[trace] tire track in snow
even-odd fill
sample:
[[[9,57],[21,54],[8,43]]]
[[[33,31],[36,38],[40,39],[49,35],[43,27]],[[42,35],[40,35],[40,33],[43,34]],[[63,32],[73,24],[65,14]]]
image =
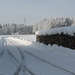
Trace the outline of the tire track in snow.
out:
[[[32,75],[37,75],[35,74],[29,69],[27,69],[27,73],[28,72]]]
[[[16,67],[17,68],[19,64],[19,60],[12,54],[8,48],[6,40],[5,41],[5,47],[7,51],[8,55],[10,59]]]
[[[22,72],[23,70],[24,74],[26,71],[31,75],[36,75],[29,69],[26,70],[26,65],[23,65],[25,60],[24,56],[25,58],[25,56],[23,52],[22,53],[23,48],[22,50],[19,46],[17,46],[15,42],[15,45],[14,43],[10,41],[14,46],[16,46],[20,52],[21,54],[21,56],[22,60],[21,58],[22,62],[15,73],[14,74],[14,75],[18,75],[18,72],[23,68]]]
[[[25,74],[26,70],[26,65],[24,65],[25,61],[25,56],[21,49],[20,48],[16,46],[10,41],[19,51],[21,56],[21,64],[20,62],[19,66],[15,72],[14,75],[18,75],[20,73],[21,69]],[[23,69],[24,70],[22,70],[22,69]]]
[[[0,58],[3,56],[4,52],[4,39],[2,37],[2,47],[3,45],[2,52],[0,54]]]
[[[23,67],[23,70],[21,71],[25,72],[26,71],[25,67],[26,69],[26,65],[23,65],[25,60],[24,59],[24,55],[22,51],[17,47],[17,48],[19,51],[21,55],[21,62],[12,54],[8,48],[7,43],[5,40],[7,51],[8,55],[13,59],[13,61],[12,61],[14,65],[15,65],[17,69],[13,75],[19,75],[20,72]],[[18,65],[18,69],[17,67],[15,63],[14,63],[14,59],[19,66]],[[11,41],[11,43],[12,43],[12,42]],[[20,63],[19,64],[19,62],[20,62]]]
[[[53,66],[59,69],[60,70],[64,71],[73,75],[75,75],[75,73],[70,71],[66,69],[56,65],[43,59],[29,52],[24,49],[18,44],[17,44],[14,42],[16,45],[27,53],[36,58],[43,61],[44,62]]]

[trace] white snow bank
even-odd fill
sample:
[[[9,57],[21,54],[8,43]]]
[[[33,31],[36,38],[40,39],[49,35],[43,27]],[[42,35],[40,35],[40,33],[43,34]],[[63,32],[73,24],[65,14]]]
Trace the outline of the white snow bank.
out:
[[[73,36],[74,36],[75,30],[75,26],[69,26],[67,27],[62,27],[50,29],[46,30],[38,31],[37,30],[36,35],[50,35],[59,33],[60,35],[63,31],[63,34],[67,34]]]
[[[22,39],[10,37],[7,38],[15,41],[17,41],[21,44],[23,44],[27,46],[31,45],[33,43],[31,41]]]
[[[22,45],[23,45],[34,48],[40,50],[48,51],[53,52],[60,53],[58,54],[63,54],[63,53],[67,55],[75,55],[75,50],[74,50],[60,46],[59,46],[55,44],[52,46],[49,44],[50,45],[46,45],[42,43],[29,41],[27,40],[17,39],[19,38],[8,37],[8,39],[15,41],[16,41],[17,44],[17,42],[20,43]]]

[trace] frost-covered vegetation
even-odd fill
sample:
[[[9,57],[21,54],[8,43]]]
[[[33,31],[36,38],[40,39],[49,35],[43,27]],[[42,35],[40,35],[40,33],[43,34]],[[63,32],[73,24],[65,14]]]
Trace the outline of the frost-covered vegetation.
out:
[[[33,28],[33,32],[40,31],[38,30],[43,30],[53,28],[65,26],[74,26],[75,24],[75,19],[73,18],[62,18],[64,17],[60,18],[53,19],[53,18],[48,19],[44,19],[39,22],[35,23],[34,27]]]
[[[12,25],[8,24],[3,24],[5,25],[0,24],[0,35],[5,35],[18,34],[32,34],[32,32],[33,26],[31,25],[26,25],[26,26],[23,24],[18,24],[20,25],[16,24],[10,24]]]
[[[26,25],[26,26],[23,24],[18,24],[20,25],[16,24],[13,24],[9,25],[11,24],[6,24],[4,25],[0,24],[0,36],[1,34],[4,35],[8,34],[6,35],[17,34],[31,34],[36,32],[36,31],[48,29],[53,28],[65,26],[72,26],[70,25],[74,26],[75,24],[75,19],[73,18],[65,18],[61,17],[61,18],[52,19],[54,18],[46,19],[44,19],[38,22],[33,25]]]

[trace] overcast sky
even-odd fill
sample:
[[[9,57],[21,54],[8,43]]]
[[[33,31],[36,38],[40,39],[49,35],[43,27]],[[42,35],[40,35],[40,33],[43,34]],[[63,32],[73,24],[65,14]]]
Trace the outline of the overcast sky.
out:
[[[74,18],[75,16],[75,0],[0,0],[0,22],[1,24],[10,23],[10,24],[13,23],[19,23],[17,24],[22,23],[24,23],[24,19],[26,16],[27,24],[34,24],[34,23],[39,21],[45,18],[49,18],[54,17],[52,18],[61,17],[67,17]]]

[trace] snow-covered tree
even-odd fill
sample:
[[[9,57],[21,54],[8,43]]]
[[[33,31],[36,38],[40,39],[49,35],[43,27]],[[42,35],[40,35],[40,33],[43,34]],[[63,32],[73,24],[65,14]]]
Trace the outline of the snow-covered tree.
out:
[[[41,30],[53,28],[65,26],[69,26],[73,25],[74,27],[75,23],[75,19],[74,18],[70,19],[72,18],[66,18],[60,17],[62,18],[58,17],[55,19],[52,18],[48,19],[44,19],[39,22],[35,23],[35,25],[33,27],[33,32],[35,32],[39,30]]]

